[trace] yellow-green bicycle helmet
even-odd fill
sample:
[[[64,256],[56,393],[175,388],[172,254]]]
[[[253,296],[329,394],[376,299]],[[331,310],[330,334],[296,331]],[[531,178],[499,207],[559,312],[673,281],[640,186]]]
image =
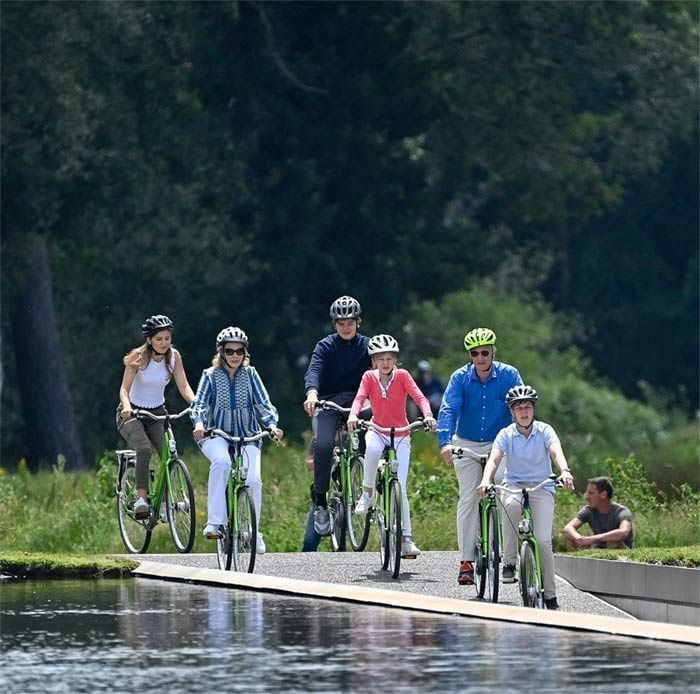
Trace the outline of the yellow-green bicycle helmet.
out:
[[[496,341],[496,335],[490,328],[475,328],[464,336],[464,345],[466,350],[470,351],[476,347],[488,345],[495,345]]]

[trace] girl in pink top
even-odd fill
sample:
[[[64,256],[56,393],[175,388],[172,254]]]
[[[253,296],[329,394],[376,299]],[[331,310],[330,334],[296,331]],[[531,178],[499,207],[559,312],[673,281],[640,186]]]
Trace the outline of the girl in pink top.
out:
[[[373,422],[383,428],[408,426],[406,414],[406,400],[409,395],[422,412],[431,430],[435,430],[436,423],[428,400],[422,393],[408,371],[397,368],[398,342],[390,335],[376,335],[369,340],[368,349],[374,368],[364,373],[357,393],[351,407],[351,412],[348,418],[348,430],[353,431],[357,428],[358,415],[367,398],[370,402]],[[410,455],[410,434],[395,436],[398,465],[398,475],[402,490],[403,543],[402,548],[402,558],[415,559],[421,552],[412,540],[410,510],[406,488]],[[366,449],[364,463],[363,493],[356,506],[355,513],[364,516],[373,505],[374,484],[379,460],[390,439],[370,429],[366,435]]]

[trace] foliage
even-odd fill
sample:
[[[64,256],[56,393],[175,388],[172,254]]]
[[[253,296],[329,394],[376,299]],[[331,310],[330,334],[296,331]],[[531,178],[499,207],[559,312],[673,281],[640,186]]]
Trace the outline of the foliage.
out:
[[[53,434],[24,419],[22,402],[34,395],[17,373],[33,375],[33,351],[16,347],[12,322],[42,313],[16,290],[32,279],[22,241],[28,233],[42,235],[50,252],[60,347],[87,461],[120,441],[111,426],[123,354],[141,340],[138,327],[146,314],[164,312],[174,318],[188,376],[193,383],[210,360],[213,338],[222,326],[235,321],[249,332],[255,361],[290,433],[297,439],[308,425],[300,406],[304,365],[314,343],[328,328],[327,306],[340,293],[352,292],[361,299],[368,333],[409,327],[410,357],[436,356],[441,373],[449,374],[465,357],[459,350],[464,323],[497,323],[505,360],[517,363],[526,378],[549,387],[566,375],[597,384],[596,372],[638,397],[640,378],[668,388],[686,409],[697,407],[697,37],[697,9],[685,2],[610,3],[594,2],[289,3],[58,3],[5,1],[2,8],[2,255],[2,455],[8,466],[27,455],[28,437]],[[634,420],[621,399],[587,392],[572,381],[570,391],[620,412],[609,439]],[[596,455],[625,455],[653,445],[657,429],[645,415],[627,451],[601,449]],[[672,336],[684,356],[673,361],[676,382],[667,384],[667,339],[649,340],[648,334]],[[457,314],[461,291],[473,291],[468,313]],[[500,311],[478,301],[499,288]],[[537,350],[552,340],[556,347],[544,361]],[[439,307],[452,320],[432,320],[431,308]]]
[[[685,546],[664,548],[654,547],[648,547],[619,550],[604,550],[600,549],[590,550],[583,550],[577,555],[583,558],[604,559],[618,561],[626,561],[691,568],[700,568],[700,546]]]

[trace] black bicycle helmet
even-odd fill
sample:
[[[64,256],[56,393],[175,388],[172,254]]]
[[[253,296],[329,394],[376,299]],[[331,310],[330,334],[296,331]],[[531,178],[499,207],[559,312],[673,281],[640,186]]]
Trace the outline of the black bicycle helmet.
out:
[[[165,315],[158,314],[147,318],[141,327],[145,338],[165,329],[174,330],[174,326],[171,320]]]
[[[519,401],[529,401],[534,404],[538,397],[536,390],[528,385],[519,385],[512,388],[507,392],[505,400],[506,403],[509,408],[515,403]]]
[[[357,300],[350,296],[341,296],[334,301],[330,308],[330,316],[333,321],[340,319],[358,318],[361,314],[361,306]]]

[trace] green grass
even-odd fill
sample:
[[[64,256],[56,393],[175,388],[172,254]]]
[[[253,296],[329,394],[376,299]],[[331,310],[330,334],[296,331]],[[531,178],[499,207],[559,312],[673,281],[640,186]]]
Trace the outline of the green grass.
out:
[[[0,552],[18,552],[68,553],[81,556],[125,553],[118,528],[114,487],[116,470],[113,453],[105,453],[94,472],[66,473],[61,464],[33,475],[22,462],[13,474],[0,467]],[[630,507],[634,516],[636,548],[700,546],[700,494],[684,483],[672,494],[660,494],[633,457],[625,460],[607,460],[604,464],[616,482],[616,499]],[[305,447],[266,445],[263,452],[262,473],[264,483],[261,531],[265,534],[268,551],[281,552],[300,551],[309,504],[311,474],[305,470]],[[424,551],[457,550],[455,519],[457,488],[454,472],[440,461],[433,437],[416,435],[413,442],[412,464],[409,481],[414,539]],[[197,529],[194,552],[213,552],[213,543],[200,536],[206,520],[206,492],[209,463],[196,448],[185,449],[183,456],[191,472],[195,488]],[[556,504],[554,542],[555,551],[565,551],[561,529],[585,502],[580,492],[558,491]],[[167,525],[157,525],[148,553],[175,552]],[[329,550],[329,542],[323,540],[320,550]],[[376,539],[372,537],[369,549],[376,549]],[[578,489],[585,487],[585,480],[577,480]]]
[[[48,578],[117,578],[129,576],[132,570],[138,566],[138,562],[101,556],[79,556],[63,554],[54,554],[19,552],[0,552],[0,572],[17,578],[41,579]]]

